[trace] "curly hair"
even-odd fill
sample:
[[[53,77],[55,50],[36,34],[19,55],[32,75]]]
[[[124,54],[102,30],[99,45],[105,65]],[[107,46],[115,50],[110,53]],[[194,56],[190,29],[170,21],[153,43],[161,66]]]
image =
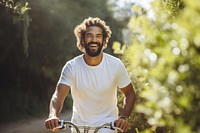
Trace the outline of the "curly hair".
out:
[[[84,45],[82,43],[85,36],[86,28],[90,27],[91,26],[97,26],[101,28],[103,32],[103,36],[104,44],[103,48],[106,48],[107,46],[108,41],[111,36],[111,32],[112,33],[109,26],[106,25],[105,21],[104,21],[99,18],[95,17],[95,18],[90,17],[86,19],[81,23],[82,24],[76,26],[74,30],[74,33],[76,37],[77,41],[77,46],[80,51],[83,52],[85,51]]]

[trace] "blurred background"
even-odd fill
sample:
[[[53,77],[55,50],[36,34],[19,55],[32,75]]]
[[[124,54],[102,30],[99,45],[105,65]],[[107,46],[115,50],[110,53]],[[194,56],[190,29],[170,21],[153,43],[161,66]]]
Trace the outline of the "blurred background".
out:
[[[85,18],[92,17],[99,17],[104,20],[110,27],[112,31],[112,36],[109,42],[106,52],[122,59],[126,66],[132,79],[137,96],[137,102],[129,120],[131,124],[131,129],[127,132],[132,133],[200,133],[200,37],[200,5],[198,0],[139,0],[83,0],[36,0],[32,1],[24,0],[0,0],[0,102],[0,130],[10,124],[13,126],[18,126],[16,130],[10,131],[3,129],[4,133],[20,133],[24,132],[35,133],[49,132],[44,129],[43,123],[48,114],[48,109],[50,98],[53,93],[62,68],[67,61],[80,54],[76,46],[76,39],[73,32],[76,25],[81,23]],[[63,111],[63,118],[70,118],[72,101],[70,95],[66,99]],[[119,92],[119,108],[121,108],[123,96]],[[27,131],[19,130],[28,126]],[[35,125],[30,121],[35,121]],[[34,130],[38,128],[42,130]]]

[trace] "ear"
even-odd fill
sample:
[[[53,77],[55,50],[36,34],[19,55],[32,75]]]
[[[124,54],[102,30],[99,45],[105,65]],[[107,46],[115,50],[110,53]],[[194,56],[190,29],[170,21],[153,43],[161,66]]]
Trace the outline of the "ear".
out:
[[[106,39],[104,37],[103,41],[103,45],[104,47],[106,43]]]
[[[81,39],[81,44],[83,47],[85,43],[84,39]]]

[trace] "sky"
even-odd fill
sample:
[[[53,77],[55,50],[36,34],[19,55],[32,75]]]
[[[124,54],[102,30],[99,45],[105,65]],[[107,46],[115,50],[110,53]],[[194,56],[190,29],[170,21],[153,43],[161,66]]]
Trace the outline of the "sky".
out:
[[[117,0],[118,6],[120,7],[124,7],[126,3],[136,3],[134,4],[139,5],[146,9],[148,9],[152,6],[150,6],[150,2],[154,1],[152,0]]]
[[[130,5],[130,3],[134,3],[134,4],[142,7],[147,10],[147,16],[151,19],[155,19],[154,13],[151,7],[151,4],[150,3],[155,0],[109,0],[115,3],[117,5],[116,10],[117,10],[115,14],[115,17],[119,19],[122,18],[123,20],[123,16],[121,16],[120,11],[120,10],[124,11],[122,9],[128,10],[129,8],[129,10],[132,8],[128,7],[126,7]],[[129,16],[132,14],[128,15]],[[127,13],[129,13],[128,11]]]

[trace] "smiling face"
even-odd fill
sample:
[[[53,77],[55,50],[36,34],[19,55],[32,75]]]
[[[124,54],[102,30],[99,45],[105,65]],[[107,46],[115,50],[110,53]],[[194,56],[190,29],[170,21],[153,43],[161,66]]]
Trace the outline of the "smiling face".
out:
[[[97,26],[91,26],[87,28],[86,31],[84,41],[85,52],[90,56],[93,57],[98,56],[101,52],[103,48],[103,32],[101,28]]]

